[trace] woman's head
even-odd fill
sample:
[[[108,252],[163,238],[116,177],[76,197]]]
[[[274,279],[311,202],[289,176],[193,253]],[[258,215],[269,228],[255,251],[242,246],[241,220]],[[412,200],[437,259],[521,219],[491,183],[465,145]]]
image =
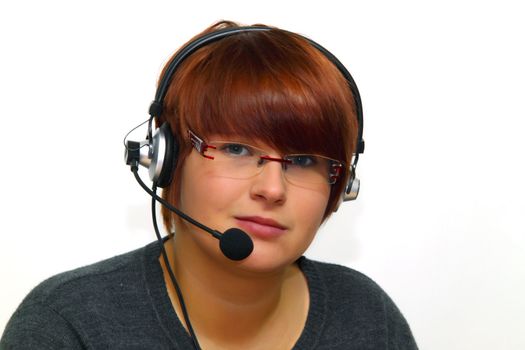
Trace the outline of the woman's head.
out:
[[[206,140],[212,135],[220,135],[224,138],[240,136],[244,139],[253,139],[283,153],[311,153],[333,158],[349,165],[354,151],[357,134],[357,122],[354,100],[346,80],[336,67],[318,50],[303,38],[292,33],[273,28],[267,31],[245,32],[230,36],[204,46],[189,56],[178,68],[173,77],[164,100],[163,112],[158,122],[168,122],[180,146],[178,161],[171,185],[166,188],[163,195],[171,203],[178,204],[179,199],[181,170],[186,158],[191,151],[191,145],[187,137],[189,129]],[[324,217],[328,217],[337,205],[348,175],[346,173],[332,186]],[[230,22],[221,22],[205,30],[203,34],[237,25]],[[173,227],[176,219],[165,209],[163,215],[167,228]]]

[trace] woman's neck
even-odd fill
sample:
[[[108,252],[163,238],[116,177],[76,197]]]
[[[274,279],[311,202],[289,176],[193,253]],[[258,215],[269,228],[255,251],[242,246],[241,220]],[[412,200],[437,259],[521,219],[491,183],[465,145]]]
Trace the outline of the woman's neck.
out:
[[[306,282],[296,263],[275,271],[260,273],[249,272],[237,268],[234,263],[219,263],[202,251],[186,233],[182,233],[165,243],[170,263],[182,291],[191,322],[201,345],[207,344],[206,349],[226,347],[233,349],[237,347],[253,348],[254,344],[260,344],[262,348],[267,348],[269,339],[278,340],[281,344],[272,348],[291,348],[299,336],[306,320],[309,300]],[[180,305],[164,265],[165,279],[172,302],[181,320],[183,320]]]

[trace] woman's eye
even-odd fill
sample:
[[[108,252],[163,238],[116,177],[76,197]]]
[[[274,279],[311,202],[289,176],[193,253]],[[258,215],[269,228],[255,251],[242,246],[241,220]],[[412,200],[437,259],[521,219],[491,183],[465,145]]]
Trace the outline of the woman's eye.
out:
[[[291,161],[291,165],[293,165],[303,167],[307,167],[315,165],[317,163],[314,156],[304,155],[299,155],[297,156],[292,156],[288,157],[288,160]]]
[[[249,147],[239,144],[225,144],[221,149],[224,153],[228,155],[241,156],[247,156],[251,154]]]

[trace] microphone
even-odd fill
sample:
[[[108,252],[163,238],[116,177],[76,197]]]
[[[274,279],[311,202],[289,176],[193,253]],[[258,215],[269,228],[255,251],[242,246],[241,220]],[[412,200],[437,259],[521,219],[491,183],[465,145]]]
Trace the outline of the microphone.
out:
[[[249,256],[253,250],[253,242],[251,238],[243,231],[237,228],[230,228],[223,233],[219,239],[219,245],[221,250],[224,255],[230,259],[235,261],[242,260]]]
[[[251,254],[253,250],[253,241],[245,232],[237,228],[231,228],[222,233],[220,231],[214,230],[197,221],[173,206],[155,193],[147,187],[138,174],[138,166],[136,162],[131,163],[131,169],[137,181],[141,186],[150,196],[186,221],[209,233],[215,238],[219,240],[219,246],[222,253],[228,258],[235,261],[243,260]]]

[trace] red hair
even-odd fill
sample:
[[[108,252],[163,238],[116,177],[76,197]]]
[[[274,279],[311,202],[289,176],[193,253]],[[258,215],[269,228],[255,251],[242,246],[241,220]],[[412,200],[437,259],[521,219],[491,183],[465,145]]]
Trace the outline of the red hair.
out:
[[[164,190],[163,197],[171,203],[177,205],[182,164],[191,150],[186,134],[189,128],[205,140],[209,134],[238,135],[256,139],[284,153],[303,152],[323,155],[350,164],[357,137],[357,121],[354,99],[346,80],[339,70],[322,53],[303,38],[295,34],[272,27],[269,31],[245,32],[226,37],[203,47],[192,54],[179,66],[172,79],[165,98],[163,112],[157,123],[168,122],[180,148],[178,162],[171,185]],[[325,214],[325,220],[336,207],[346,182],[347,172],[332,188]],[[175,223],[175,217],[163,206],[162,211],[165,225],[170,232]],[[199,36],[219,29],[237,27],[233,22],[222,21],[204,31]]]

